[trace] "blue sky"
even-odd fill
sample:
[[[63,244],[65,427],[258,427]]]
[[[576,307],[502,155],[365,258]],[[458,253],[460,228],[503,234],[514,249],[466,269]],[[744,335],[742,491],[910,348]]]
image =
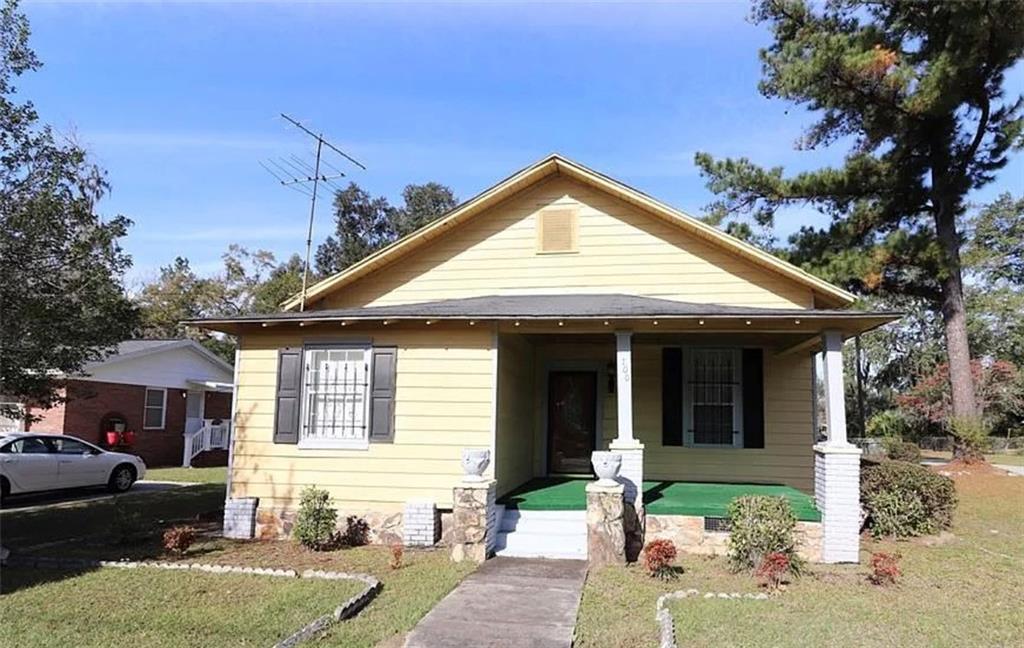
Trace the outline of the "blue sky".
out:
[[[702,150],[799,170],[838,160],[840,152],[796,152],[792,144],[811,119],[799,109],[759,96],[757,49],[768,43],[767,31],[746,21],[747,2],[668,5],[530,4],[445,5],[261,4],[30,4],[24,7],[33,25],[33,46],[46,65],[18,84],[48,122],[81,140],[108,171],[113,190],[100,206],[104,214],[123,213],[136,222],[125,244],[135,261],[128,286],[150,278],[177,255],[187,256],[200,273],[216,272],[222,252],[233,242],[285,256],[304,247],[308,199],[281,187],[259,165],[260,160],[295,155],[311,159],[311,141],[277,116],[284,111],[317,128],[369,168],[342,167],[364,188],[397,201],[404,185],[434,180],[449,185],[464,199],[554,150],[696,214],[712,199],[692,162],[694,152]],[[976,200],[985,200],[1004,190],[1023,191],[1024,163],[1018,158]],[[822,217],[804,209],[781,219],[776,228],[782,236]],[[315,221],[318,240],[331,229],[330,211],[325,205]],[[1010,90],[1024,91],[1024,74],[1019,67],[1010,77]]]

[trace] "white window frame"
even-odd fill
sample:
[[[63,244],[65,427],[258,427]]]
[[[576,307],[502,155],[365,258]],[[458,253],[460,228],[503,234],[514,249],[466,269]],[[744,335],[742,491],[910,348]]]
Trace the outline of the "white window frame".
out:
[[[144,395],[143,424],[143,430],[161,430],[165,429],[166,423],[167,401],[167,389],[158,387],[150,387],[146,386]],[[162,401],[160,406],[161,416],[160,426],[150,426],[146,425],[147,418],[146,414],[150,409],[154,409],[157,407],[149,404],[148,394],[152,391],[158,391],[162,393]]]
[[[303,349],[302,363],[301,406],[300,411],[298,449],[354,449],[365,450],[369,448],[370,414],[373,369],[372,362],[372,345],[360,343],[339,343],[337,344],[326,344],[306,345]],[[308,417],[310,416],[307,380],[309,373],[307,366],[308,353],[325,350],[361,350],[364,354],[364,361],[367,368],[366,385],[363,406],[364,435],[362,439],[339,439],[311,438],[306,435]]]
[[[742,349],[734,347],[685,347],[682,349],[683,359],[682,400],[683,404],[683,447],[702,448],[727,449],[733,448],[740,449],[744,448],[742,374]],[[729,351],[732,355],[734,377],[733,384],[733,431],[731,444],[695,443],[693,428],[695,399],[693,393],[693,375],[694,359],[696,351]]]

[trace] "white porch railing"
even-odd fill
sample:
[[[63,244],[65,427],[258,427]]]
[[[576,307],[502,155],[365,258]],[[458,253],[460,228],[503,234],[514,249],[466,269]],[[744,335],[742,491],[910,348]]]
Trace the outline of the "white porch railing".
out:
[[[214,449],[227,449],[230,442],[230,422],[218,419],[204,419],[202,427],[192,432],[184,434],[183,467],[191,467],[192,460],[202,452]]]

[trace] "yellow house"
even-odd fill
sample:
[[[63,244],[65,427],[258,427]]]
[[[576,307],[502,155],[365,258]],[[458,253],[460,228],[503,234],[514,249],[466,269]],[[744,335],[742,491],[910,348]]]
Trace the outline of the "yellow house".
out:
[[[621,475],[628,500],[647,513],[648,534],[684,532],[661,516],[705,517],[690,544],[711,546],[728,498],[740,492],[776,492],[789,498],[803,523],[824,524],[823,559],[856,560],[856,494],[848,501],[857,451],[846,442],[842,389],[842,340],[895,319],[896,314],[846,310],[854,296],[630,187],[554,154],[503,180],[436,221],[307,290],[286,304],[282,313],[189,322],[239,336],[229,498],[258,498],[257,534],[286,534],[302,488],[312,484],[329,490],[342,515],[363,515],[379,540],[393,541],[403,534],[403,512],[409,502],[429,502],[443,512],[452,506],[452,490],[463,478],[462,453],[466,448],[488,449],[492,458],[484,475],[495,479],[499,510],[497,551],[509,550],[531,511],[567,528],[565,550],[537,548],[538,538],[523,543],[518,554],[559,556],[578,554],[578,527],[556,511],[580,512],[593,451],[610,448],[622,457]],[[828,414],[817,421],[818,397],[823,396]]]

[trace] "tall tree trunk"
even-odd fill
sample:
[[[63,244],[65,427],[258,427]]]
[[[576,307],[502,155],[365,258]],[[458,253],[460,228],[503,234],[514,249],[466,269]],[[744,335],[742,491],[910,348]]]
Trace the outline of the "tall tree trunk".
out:
[[[956,227],[957,200],[947,195],[936,202],[936,219],[937,237],[944,256],[946,274],[942,280],[942,313],[944,324],[951,391],[952,418],[970,421],[978,416],[967,331],[967,318],[964,298],[960,252],[961,239]],[[976,455],[976,449],[968,447],[958,437],[954,451],[957,457],[969,457]]]

